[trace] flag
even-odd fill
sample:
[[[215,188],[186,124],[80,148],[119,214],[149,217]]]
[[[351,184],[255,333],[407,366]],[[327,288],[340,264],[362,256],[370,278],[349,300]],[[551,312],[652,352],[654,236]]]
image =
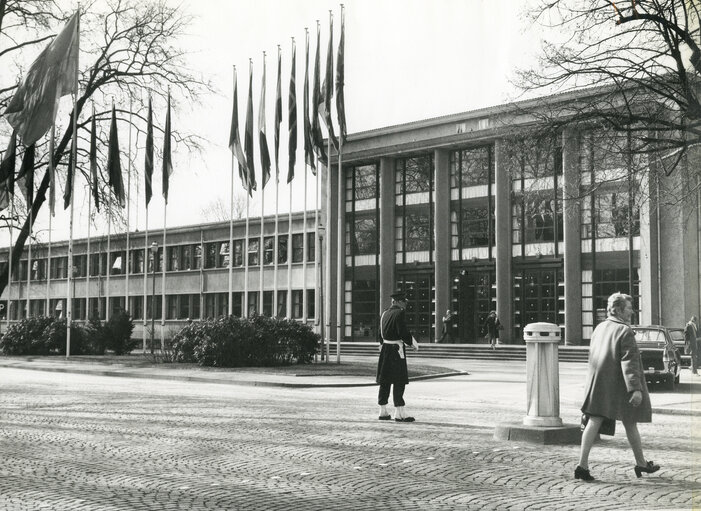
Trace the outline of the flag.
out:
[[[54,121],[58,100],[63,96],[77,91],[76,76],[78,65],[79,35],[79,12],[76,12],[56,38],[43,50],[32,64],[24,79],[17,89],[4,113],[25,146],[30,146],[46,133]]]
[[[291,182],[294,176],[294,169],[296,161],[297,139],[297,111],[296,88],[296,81],[295,77],[296,71],[296,49],[293,39],[292,48],[291,75],[290,77],[288,103],[288,120],[289,142],[288,146],[289,156],[287,183]]]
[[[73,139],[70,151],[66,179],[66,183],[64,191],[64,210],[68,208],[71,202],[73,187],[73,181],[75,173],[74,144],[77,142]],[[50,212],[53,214],[53,205]],[[74,110],[75,115],[76,110]],[[70,124],[73,126],[73,123]]]
[[[14,194],[14,184],[16,161],[16,146],[17,134],[14,130],[0,165],[0,210],[8,208]]]
[[[261,160],[262,184],[262,190],[265,186],[270,178],[270,170],[271,164],[265,128],[266,124],[265,114],[266,78],[265,59],[263,65],[260,102],[259,105],[259,116],[258,120],[259,134],[259,148]]]
[[[334,132],[331,114],[331,99],[333,95],[333,53],[332,49],[333,33],[333,26],[332,19],[330,19],[330,24],[329,41],[327,49],[327,54],[326,71],[322,89],[322,93],[319,99],[321,112],[328,131],[328,135],[332,143],[338,152],[338,141]]]
[[[347,135],[347,128],[345,115],[344,94],[344,14],[342,8],[341,17],[341,32],[338,49],[336,67],[336,107],[341,140],[345,143]]]
[[[313,79],[312,100],[311,129],[312,141],[320,161],[325,164],[327,159],[324,147],[323,138],[319,123],[319,105],[321,102],[320,79],[320,40],[319,27],[317,24],[317,41]],[[315,169],[312,167],[313,172],[316,175]]]
[[[309,116],[309,61],[309,38],[307,33],[306,39],[305,58],[305,70],[303,100],[303,118],[305,161],[311,168],[314,173],[316,171],[311,128]]]
[[[252,191],[256,189],[254,157],[253,124],[253,110],[252,87],[252,65],[249,71],[249,89],[247,105],[246,122],[245,126],[244,147],[247,164],[246,174],[247,173],[248,192],[252,197]]]
[[[30,209],[33,203],[34,181],[35,144],[33,144],[25,149],[20,169],[18,173],[16,181],[19,183],[20,189],[26,200],[28,210]]]
[[[90,170],[91,190],[96,210],[99,212],[98,176],[97,175],[97,134],[95,110],[94,111],[94,103],[91,122],[91,127],[90,150],[89,154]]]
[[[162,171],[163,175],[162,188],[163,195],[166,205],[168,201],[169,178],[173,171],[171,156],[171,121],[170,92],[168,96],[163,148],[163,164]]]
[[[120,206],[124,209],[125,203],[125,199],[124,188],[121,169],[120,158],[120,153],[117,128],[116,111],[113,104],[112,111],[112,116],[110,128],[107,165],[109,180],[108,185],[112,188]]]
[[[275,111],[274,130],[274,140],[275,148],[274,146],[276,171],[276,182],[279,182],[279,151],[280,131],[280,127],[282,115],[281,79],[281,56],[280,49],[278,46],[278,63],[277,70],[276,93]]]
[[[145,197],[146,206],[147,208],[152,197],[153,169],[154,171],[154,153],[153,130],[153,126],[152,103],[150,95],[149,97],[147,120],[147,130],[145,152],[145,169],[144,173],[145,181]]]
[[[236,159],[238,163],[239,174],[243,185],[247,189],[249,188],[249,184],[247,180],[247,162],[241,145],[238,122],[237,80],[236,71],[234,67],[234,81],[233,102],[232,117],[229,141],[229,148]]]

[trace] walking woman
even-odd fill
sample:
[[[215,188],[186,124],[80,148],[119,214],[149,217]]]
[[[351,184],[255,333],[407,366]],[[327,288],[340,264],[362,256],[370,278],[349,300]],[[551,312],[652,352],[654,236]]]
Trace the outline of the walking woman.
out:
[[[598,325],[592,334],[589,357],[589,368],[584,403],[581,411],[590,418],[582,435],[579,465],[575,468],[574,477],[586,481],[594,480],[589,471],[588,459],[590,451],[604,421],[622,420],[628,440],[633,451],[636,463],[634,470],[637,477],[641,477],[642,473],[654,473],[661,467],[645,459],[637,426],[638,422],[651,423],[651,405],[643,371],[641,358],[630,323],[633,312],[632,297],[621,293],[615,293],[608,298],[607,319]]]

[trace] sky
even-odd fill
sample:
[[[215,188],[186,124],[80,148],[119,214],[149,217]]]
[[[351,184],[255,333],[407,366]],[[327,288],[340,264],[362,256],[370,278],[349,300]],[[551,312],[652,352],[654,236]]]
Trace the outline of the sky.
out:
[[[524,21],[522,1],[501,0],[345,0],[345,99],[348,133],[352,133],[495,105],[517,99],[518,91],[511,83],[515,69],[534,64],[541,32]],[[233,65],[238,69],[239,124],[243,128],[248,81],[249,58],[253,63],[253,94],[256,131],[264,51],[267,55],[266,106],[268,143],[272,155],[277,48],[281,45],[283,113],[280,154],[280,184],[278,190],[278,212],[288,212],[290,189],[285,182],[287,163],[287,93],[290,74],[291,38],[296,38],[298,113],[301,109],[304,62],[305,27],[310,29],[310,68],[313,68],[316,22],[320,21],[322,74],[324,69],[329,28],[329,9],[333,13],[334,25],[333,53],[335,59],[340,31],[341,3],[322,0],[167,0],[195,17],[182,43],[189,53],[187,63],[192,69],[211,80],[218,92],[201,98],[201,104],[173,113],[173,125],[187,126],[206,140],[202,154],[189,154],[177,146],[173,154],[174,171],[171,177],[167,218],[168,227],[197,224],[217,219],[204,217],[202,210],[219,199],[228,209],[230,192],[231,154],[227,146],[231,119]],[[298,150],[296,175],[292,185],[292,211],[304,209],[303,153]],[[87,235],[87,200],[77,192],[74,238]],[[164,214],[160,185],[156,185],[150,208],[149,227],[162,227]],[[135,198],[136,188],[132,182],[131,231],[144,229],[143,197]],[[54,240],[68,239],[67,214],[58,211],[52,225]],[[275,214],[276,192],[273,179],[265,186],[265,215]],[[36,231],[42,232],[41,241],[47,241],[48,213],[44,210],[37,220]],[[261,202],[260,186],[250,204],[250,217],[260,216]],[[308,174],[307,208],[315,206],[313,176]],[[91,233],[106,234],[106,223],[98,221]],[[155,182],[160,183],[160,162],[157,158]],[[242,197],[241,184],[236,178],[236,194]],[[123,152],[127,134],[119,133]],[[256,172],[260,172],[260,162],[256,157]],[[144,159],[135,154],[137,164]]]

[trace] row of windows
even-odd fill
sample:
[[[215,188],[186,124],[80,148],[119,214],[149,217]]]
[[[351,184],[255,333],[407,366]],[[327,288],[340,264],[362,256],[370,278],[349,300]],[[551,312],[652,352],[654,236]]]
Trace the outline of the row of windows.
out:
[[[167,271],[196,270],[202,268],[202,248],[199,243],[167,247]],[[116,275],[126,273],[126,250],[111,251],[108,265],[107,253],[98,253],[90,254],[89,275],[96,276]],[[204,269],[225,268],[229,266],[229,242],[204,243],[205,252]],[[68,271],[68,256],[51,257],[50,279],[66,279]],[[130,253],[129,266],[130,274],[143,274],[145,249],[132,249]],[[247,260],[249,266],[260,266],[260,238],[250,238],[247,247]],[[304,262],[304,234],[292,234],[292,263]],[[86,277],[88,273],[88,258],[86,254],[73,255],[73,277]],[[32,259],[32,268],[30,279],[34,281],[46,280],[46,258]],[[264,237],[263,264],[272,266],[274,259],[274,236]],[[278,264],[286,264],[288,260],[288,235],[278,235]],[[244,240],[234,240],[234,267],[242,267]],[[13,268],[13,280],[18,281],[27,279],[27,260],[23,260]],[[314,231],[307,234],[307,262],[314,262],[316,249]],[[155,271],[161,273],[163,262],[163,249],[159,246]],[[152,255],[149,250],[148,271],[154,271]]]
[[[222,317],[228,315],[228,293],[208,293],[201,296],[197,294],[188,294],[166,295],[166,320],[180,320]],[[88,305],[85,298],[74,298],[73,303],[73,320],[83,320],[94,317],[104,320],[106,317],[107,297],[91,297]],[[132,296],[129,301],[129,307],[125,307],[125,296],[110,297],[110,315],[128,309],[133,320],[144,320],[144,296]],[[162,295],[146,297],[146,319],[162,319]],[[297,319],[303,318],[303,306],[304,290],[291,290],[292,318]],[[9,319],[16,320],[27,316],[27,300],[12,300]],[[48,305],[48,314],[52,316],[65,317],[66,311],[66,299],[50,299]],[[29,316],[42,316],[47,314],[47,301],[43,299],[31,299],[29,303]],[[278,292],[278,299],[275,309],[275,316],[285,317],[287,313],[287,304],[288,292]],[[234,316],[241,317],[243,312],[243,292],[233,292],[232,297],[232,312]],[[273,291],[263,291],[263,315],[273,316]],[[256,290],[248,293],[248,306],[249,316],[258,313],[259,294]],[[307,318],[315,318],[315,290],[307,289]],[[0,319],[6,319],[6,306],[0,310]],[[152,315],[152,304],[156,314]]]

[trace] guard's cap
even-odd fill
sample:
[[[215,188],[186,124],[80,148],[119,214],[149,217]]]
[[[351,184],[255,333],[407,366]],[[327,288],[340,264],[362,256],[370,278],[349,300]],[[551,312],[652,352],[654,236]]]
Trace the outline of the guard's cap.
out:
[[[404,291],[398,290],[390,295],[392,299],[397,300],[406,301],[406,295]]]

